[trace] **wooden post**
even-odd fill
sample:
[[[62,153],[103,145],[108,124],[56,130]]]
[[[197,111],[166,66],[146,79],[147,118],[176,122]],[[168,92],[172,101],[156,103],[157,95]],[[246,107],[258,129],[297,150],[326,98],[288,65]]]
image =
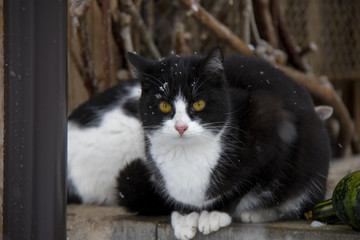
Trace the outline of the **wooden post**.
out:
[[[67,1],[62,0],[40,1],[34,0],[14,1],[4,1],[4,68],[5,116],[4,159],[4,228],[3,239],[41,239],[66,240],[66,188],[65,177],[66,173],[67,105],[66,93],[67,65]]]

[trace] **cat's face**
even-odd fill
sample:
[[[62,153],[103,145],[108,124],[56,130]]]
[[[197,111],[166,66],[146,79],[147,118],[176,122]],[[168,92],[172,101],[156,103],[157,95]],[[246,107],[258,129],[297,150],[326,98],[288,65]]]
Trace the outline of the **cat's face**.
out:
[[[215,48],[208,57],[204,58],[198,57],[170,57],[158,62],[152,62],[139,57],[133,54],[129,54],[129,59],[136,69],[142,84],[142,92],[140,100],[140,110],[141,118],[145,133],[149,136],[156,136],[169,139],[174,140],[178,143],[191,143],[194,141],[203,141],[216,135],[224,128],[227,120],[230,107],[228,98],[226,94],[225,81],[222,73],[223,69],[222,62],[222,54],[220,48]]]

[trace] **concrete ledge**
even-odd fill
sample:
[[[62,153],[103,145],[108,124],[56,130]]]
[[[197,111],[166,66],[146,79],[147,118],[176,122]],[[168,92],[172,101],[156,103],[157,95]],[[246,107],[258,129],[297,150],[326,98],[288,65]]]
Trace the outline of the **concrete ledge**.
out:
[[[109,207],[70,205],[68,207],[68,240],[84,240],[82,239],[92,240],[109,239],[114,240],[170,240],[175,239],[173,233],[168,217],[141,217],[130,214],[120,207]],[[232,225],[219,231],[209,235],[204,235],[198,232],[194,239],[206,239],[210,240],[221,239],[252,240],[272,240],[285,239],[289,240],[294,239],[298,240],[302,239],[327,240],[356,240],[360,239],[360,232],[353,231],[351,228],[345,225],[330,225],[315,228],[310,226],[310,222],[306,221],[289,221],[287,222],[281,222],[261,224],[254,224],[232,223]]]

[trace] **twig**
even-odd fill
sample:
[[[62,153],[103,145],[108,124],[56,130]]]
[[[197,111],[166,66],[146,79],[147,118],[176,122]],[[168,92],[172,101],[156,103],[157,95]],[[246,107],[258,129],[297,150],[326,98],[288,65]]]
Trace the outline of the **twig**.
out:
[[[112,59],[110,47],[111,25],[110,0],[102,0],[102,14],[103,36],[103,57],[104,83],[104,88],[106,89],[110,87],[111,79]]]
[[[172,44],[174,47],[177,54],[186,55],[190,55],[191,53],[190,48],[187,46],[185,36],[185,27],[183,23],[183,15],[182,11],[178,11],[180,10],[178,4],[172,6],[173,12],[173,22],[175,39],[174,40],[174,44]]]
[[[122,37],[122,33],[124,30],[121,26],[121,24],[112,17],[112,35],[114,39],[116,45],[119,52],[120,64],[120,68],[127,68],[127,61],[125,56],[127,51],[125,47],[126,45]],[[133,51],[133,48],[130,50]]]
[[[127,66],[126,57],[125,59],[126,52],[123,47],[123,45],[124,45],[120,34],[122,29],[120,26],[119,22],[114,18],[112,14],[111,15],[111,32],[114,39],[116,45],[118,49],[120,58],[121,58],[121,64],[120,68],[126,68]],[[98,0],[96,1],[100,9],[102,9],[102,0]]]
[[[260,36],[258,28],[256,22],[255,17],[253,12],[252,10],[250,22],[251,27],[251,31],[255,40],[256,45],[260,44],[263,41]]]
[[[148,0],[144,2],[144,12],[143,10],[144,16],[144,21],[147,27],[150,36],[153,40],[154,36],[155,16],[155,5],[154,0]]]
[[[305,66],[302,62],[298,51],[299,48],[296,43],[289,30],[285,19],[283,15],[280,10],[280,6],[278,1],[276,0],[271,0],[272,2],[271,6],[272,8],[272,12],[274,12],[277,14],[277,18],[278,30],[280,38],[283,44],[285,49],[289,56],[289,63],[293,65],[295,68],[300,70],[301,71],[310,71],[310,69]]]
[[[160,53],[154,43],[150,33],[149,33],[147,28],[145,25],[144,21],[143,21],[139,12],[132,0],[125,0],[121,1],[119,0],[119,4],[122,4],[127,12],[132,16],[132,19],[135,25],[140,33],[143,40],[143,42],[147,47],[154,58],[158,59],[162,58],[161,57]]]
[[[97,79],[94,70],[91,49],[89,37],[87,24],[85,20],[86,19],[79,19],[79,28],[77,28],[77,34],[81,53],[80,53],[83,64],[83,78],[85,86],[87,89],[90,95],[91,96],[97,93],[98,89],[97,83]]]
[[[240,1],[239,5],[240,11],[241,24],[240,25],[240,35],[243,40],[246,44],[249,44],[250,42],[250,28],[251,16],[253,11],[252,9],[252,5],[251,0],[242,0],[244,1]]]
[[[78,1],[74,0],[70,2],[70,12],[73,19],[73,23],[77,37],[79,45],[80,50],[80,54],[82,61],[83,65],[82,70],[80,73],[85,86],[90,96],[94,95],[98,89],[97,85],[97,81],[93,66],[92,57],[87,25],[85,18],[88,11],[90,5],[90,1]]]
[[[252,33],[255,39],[256,44],[255,51],[256,56],[260,57],[265,60],[274,64],[282,64],[282,65],[286,64],[287,60],[287,55],[282,50],[278,49],[276,49],[267,42],[266,41],[261,39],[255,18],[254,13],[252,12],[250,17],[252,18],[250,20]]]
[[[307,46],[303,47],[299,53],[298,53],[300,58],[301,58],[305,57],[308,53],[312,52],[316,52],[318,48],[316,43],[314,42],[310,42]]]
[[[122,12],[118,11],[119,20],[120,24],[120,30],[119,35],[125,51],[128,52],[133,52],[134,50],[134,49],[131,37],[131,30],[130,26],[131,20],[131,16],[124,12]]]
[[[273,25],[275,29],[278,29],[278,17],[280,9],[276,6],[278,6],[278,1],[276,0],[270,0],[270,1],[269,5],[270,4],[269,8],[272,20]]]
[[[274,27],[270,13],[269,2],[269,0],[253,0],[253,9],[256,21],[260,34],[261,38],[262,38],[268,42],[269,44],[275,48],[278,48],[278,41],[277,32],[275,28]]]
[[[252,55],[255,53],[249,49],[247,45],[231,31],[224,25],[217,20],[210,14],[199,4],[193,0],[179,0],[188,11],[193,16],[203,24],[211,30],[221,39],[230,46],[237,51],[245,55]]]
[[[186,41],[184,35],[184,26],[179,20],[179,18],[175,18],[175,30],[176,34],[175,45],[176,52],[179,54],[188,55],[191,53],[190,48],[186,45]]]
[[[75,68],[80,75],[82,75],[82,68],[80,63],[73,49],[72,44],[69,38],[68,40],[68,50],[70,59],[72,59],[74,64]]]
[[[215,17],[219,17],[221,12],[223,9],[224,1],[213,1],[213,4],[210,10],[208,11]]]

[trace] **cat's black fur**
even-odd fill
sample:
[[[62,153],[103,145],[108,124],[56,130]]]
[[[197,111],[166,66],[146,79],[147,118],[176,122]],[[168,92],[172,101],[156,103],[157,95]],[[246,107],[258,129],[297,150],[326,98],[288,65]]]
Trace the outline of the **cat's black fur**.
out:
[[[165,200],[156,190],[155,186],[150,180],[150,173],[142,159],[137,159],[127,165],[121,172],[117,179],[118,188],[119,192],[118,194],[119,198],[119,205],[127,207],[130,211],[136,212],[141,215],[165,215],[171,213],[171,207],[167,204]]]
[[[220,49],[216,48],[205,58],[197,56],[183,57],[173,56],[158,62],[146,60],[130,53],[128,57],[137,70],[139,80],[142,84],[142,93],[139,105],[140,118],[145,132],[147,159],[138,160],[121,171],[118,180],[118,192],[130,198],[119,197],[119,203],[140,214],[153,214],[166,213],[170,209],[185,212],[205,209],[226,211],[233,214],[239,201],[250,191],[255,191],[262,202],[257,208],[276,208],[289,199],[294,199],[302,192],[308,192],[308,197],[301,202],[296,211],[280,212],[279,219],[300,218],[303,212],[310,209],[315,203],[323,200],[330,156],[329,141],[324,125],[314,110],[314,106],[310,96],[304,89],[283,73],[266,62],[253,57],[248,57],[235,54],[225,59],[222,66],[216,61],[223,61]],[[231,128],[222,136],[225,140],[221,156],[212,172],[205,199],[219,198],[212,204],[202,207],[184,204],[169,196],[165,187],[164,179],[150,151],[151,143],[147,135],[160,128],[165,118],[171,118],[174,114],[165,115],[157,109],[160,100],[154,96],[159,95],[169,102],[173,101],[179,92],[190,101],[203,98],[208,103],[203,111],[196,113],[189,108],[187,113],[191,119],[197,119],[202,123],[212,123],[211,131],[218,133],[225,128]],[[139,180],[127,185],[126,178]],[[261,194],[261,191],[270,191],[271,195]],[[194,84],[199,86],[194,97]],[[167,90],[162,89],[165,83]],[[168,170],[176,172],[176,169]]]
[[[69,115],[68,120],[75,122],[82,127],[94,127],[98,126],[100,121],[102,117],[102,113],[110,110],[113,108],[119,107],[119,103],[122,99],[121,96],[128,94],[129,90],[139,81],[133,79],[126,82],[126,84],[119,84],[113,87],[108,89],[101,93],[96,95],[83,104],[77,108]],[[137,101],[130,100],[126,102],[122,107],[126,113],[135,117],[139,117],[137,106]]]

